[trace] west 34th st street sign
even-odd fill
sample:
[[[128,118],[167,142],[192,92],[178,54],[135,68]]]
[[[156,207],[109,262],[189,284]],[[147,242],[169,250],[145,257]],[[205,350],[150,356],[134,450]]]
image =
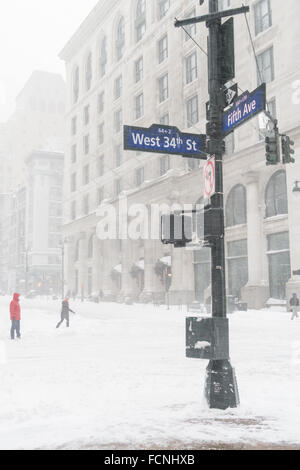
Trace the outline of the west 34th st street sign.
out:
[[[245,122],[266,109],[266,84],[264,83],[251,93],[247,91],[237,98],[234,103],[232,107],[223,114],[223,133],[225,137],[227,135]]]
[[[176,128],[178,127],[154,124],[150,128],[146,128],[130,126],[124,126],[124,149],[128,150],[167,154],[180,155],[184,157],[191,157],[206,160],[207,157],[205,153],[206,149],[206,136],[201,134],[194,134],[182,133]]]

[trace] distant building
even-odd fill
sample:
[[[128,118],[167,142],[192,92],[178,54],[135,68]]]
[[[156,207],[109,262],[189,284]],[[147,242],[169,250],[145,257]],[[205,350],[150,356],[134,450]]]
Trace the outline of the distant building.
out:
[[[3,230],[3,239],[8,245],[8,261],[7,265],[8,277],[7,287],[8,291],[17,290],[23,293],[33,290],[42,294],[55,293],[61,293],[62,237],[62,208],[63,154],[57,152],[33,151],[26,160],[26,171],[25,186],[12,194],[9,198],[9,208],[7,212],[8,216],[4,222],[8,228],[7,233]]]
[[[14,187],[23,184],[23,180],[25,159],[32,150],[39,149],[54,151],[62,151],[64,147],[65,126],[64,122],[65,108],[65,84],[63,79],[60,75],[43,71],[34,71],[26,83],[16,99],[16,110],[7,123],[8,133],[14,169],[13,176],[13,183]]]
[[[56,293],[60,286],[60,282],[61,250],[60,245],[62,237],[62,207],[63,156],[64,142],[65,84],[61,75],[35,70],[16,99],[16,110],[10,119],[0,127],[0,204],[3,209],[0,214],[0,260],[3,282],[1,289],[10,291],[17,289],[24,293],[26,282],[30,288],[36,290],[38,285],[40,290],[45,292],[52,288]]]
[[[205,50],[207,31],[204,23],[186,27],[187,32],[174,28],[174,20],[207,13],[207,1],[201,7],[198,0],[186,2],[179,0],[134,0],[125,2],[120,0],[101,0],[68,42],[59,56],[67,63],[67,151],[65,161],[65,236],[68,240],[67,279],[69,288],[84,296],[101,291],[106,299],[164,300],[171,279],[169,295],[171,303],[189,302],[196,299],[202,302],[209,296],[210,274],[210,250],[192,251],[165,248],[159,241],[143,240],[112,240],[102,242],[96,238],[97,210],[108,203],[117,209],[119,205],[119,195],[127,195],[128,204],[174,202],[195,204],[203,198],[202,163],[168,155],[138,154],[122,151],[122,124],[149,127],[153,122],[174,125],[183,131],[204,133],[206,124],[206,103],[208,99],[207,58],[190,36]],[[250,0],[250,25],[257,57],[256,62],[243,14],[235,20],[236,78],[242,90],[254,90],[264,80],[267,84],[268,109],[279,121],[280,130],[295,140],[296,165],[267,167],[265,163],[264,131],[257,117],[227,137],[224,167],[226,240],[227,294],[246,300],[251,308],[262,307],[269,298],[284,299],[293,291],[300,293],[300,276],[292,276],[292,270],[300,268],[300,222],[299,203],[292,192],[293,180],[300,179],[300,112],[299,105],[300,55],[294,53],[300,45],[299,15],[300,5],[298,0],[290,0],[288,10],[283,13],[279,2],[266,0]],[[242,4],[237,0],[220,1],[220,8],[236,7]]]

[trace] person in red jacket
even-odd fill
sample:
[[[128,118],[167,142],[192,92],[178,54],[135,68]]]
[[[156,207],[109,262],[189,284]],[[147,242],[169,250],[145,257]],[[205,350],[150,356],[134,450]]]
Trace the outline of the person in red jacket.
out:
[[[13,299],[10,304],[10,318],[12,323],[11,328],[11,339],[14,340],[15,338],[15,330],[17,335],[19,339],[21,338],[20,329],[21,311],[19,301],[20,294],[14,292]]]

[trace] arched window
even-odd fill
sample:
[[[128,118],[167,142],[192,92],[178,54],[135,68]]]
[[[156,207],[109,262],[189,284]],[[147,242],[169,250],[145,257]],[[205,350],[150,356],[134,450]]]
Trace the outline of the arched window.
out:
[[[136,40],[137,42],[141,40],[144,35],[146,31],[146,0],[138,0],[137,4],[136,13],[135,25],[136,33]]]
[[[287,191],[286,178],[286,172],[282,170],[275,173],[271,178],[268,183],[265,196],[266,214],[267,218],[279,215],[288,213]]]
[[[246,224],[247,222],[247,210],[246,195],[246,191],[245,187],[241,185],[236,185],[230,192],[227,200],[226,209],[226,227],[232,227],[237,225]]]
[[[91,52],[90,52],[87,57],[86,61],[85,72],[86,90],[87,91],[89,91],[91,87],[92,79],[92,56]]]
[[[74,261],[77,262],[79,261],[79,250],[80,242],[79,240],[76,242],[75,249]]]
[[[89,259],[93,257],[94,241],[94,237],[95,236],[91,235],[88,242],[88,257]]]
[[[73,74],[73,101],[75,104],[78,100],[79,96],[79,68],[78,66],[74,69]]]
[[[107,44],[106,37],[104,37],[101,43],[99,57],[99,70],[100,78],[104,77],[106,73],[107,57]]]
[[[158,18],[160,19],[164,17],[168,11],[170,7],[170,0],[158,0],[158,7],[159,11],[158,14]]]
[[[124,17],[122,17],[119,22],[118,25],[117,29],[116,48],[116,54],[117,60],[119,60],[123,57],[125,45],[125,24]]]

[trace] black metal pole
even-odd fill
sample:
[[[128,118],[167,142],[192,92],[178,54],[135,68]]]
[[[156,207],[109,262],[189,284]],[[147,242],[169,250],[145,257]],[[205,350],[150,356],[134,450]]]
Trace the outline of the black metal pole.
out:
[[[222,123],[223,111],[221,65],[219,50],[221,50],[221,19],[213,19],[207,22],[207,26],[209,30],[208,49],[208,84],[210,101],[209,112],[209,120],[207,128],[209,153],[215,155],[216,167],[215,175],[216,180],[215,183],[216,193],[211,199],[212,208],[221,212],[219,232],[219,236],[212,245],[212,269],[211,273],[212,293],[212,314],[213,318],[226,318],[227,314],[226,301],[225,258],[225,246],[224,237],[225,233],[224,222],[223,168],[223,138]],[[210,360],[207,370],[205,392],[207,401],[210,408],[225,409],[238,406],[239,401],[234,370],[231,365],[229,360]],[[209,13],[213,14],[218,12],[218,0],[209,0]],[[229,348],[229,335],[225,331],[223,340]]]

